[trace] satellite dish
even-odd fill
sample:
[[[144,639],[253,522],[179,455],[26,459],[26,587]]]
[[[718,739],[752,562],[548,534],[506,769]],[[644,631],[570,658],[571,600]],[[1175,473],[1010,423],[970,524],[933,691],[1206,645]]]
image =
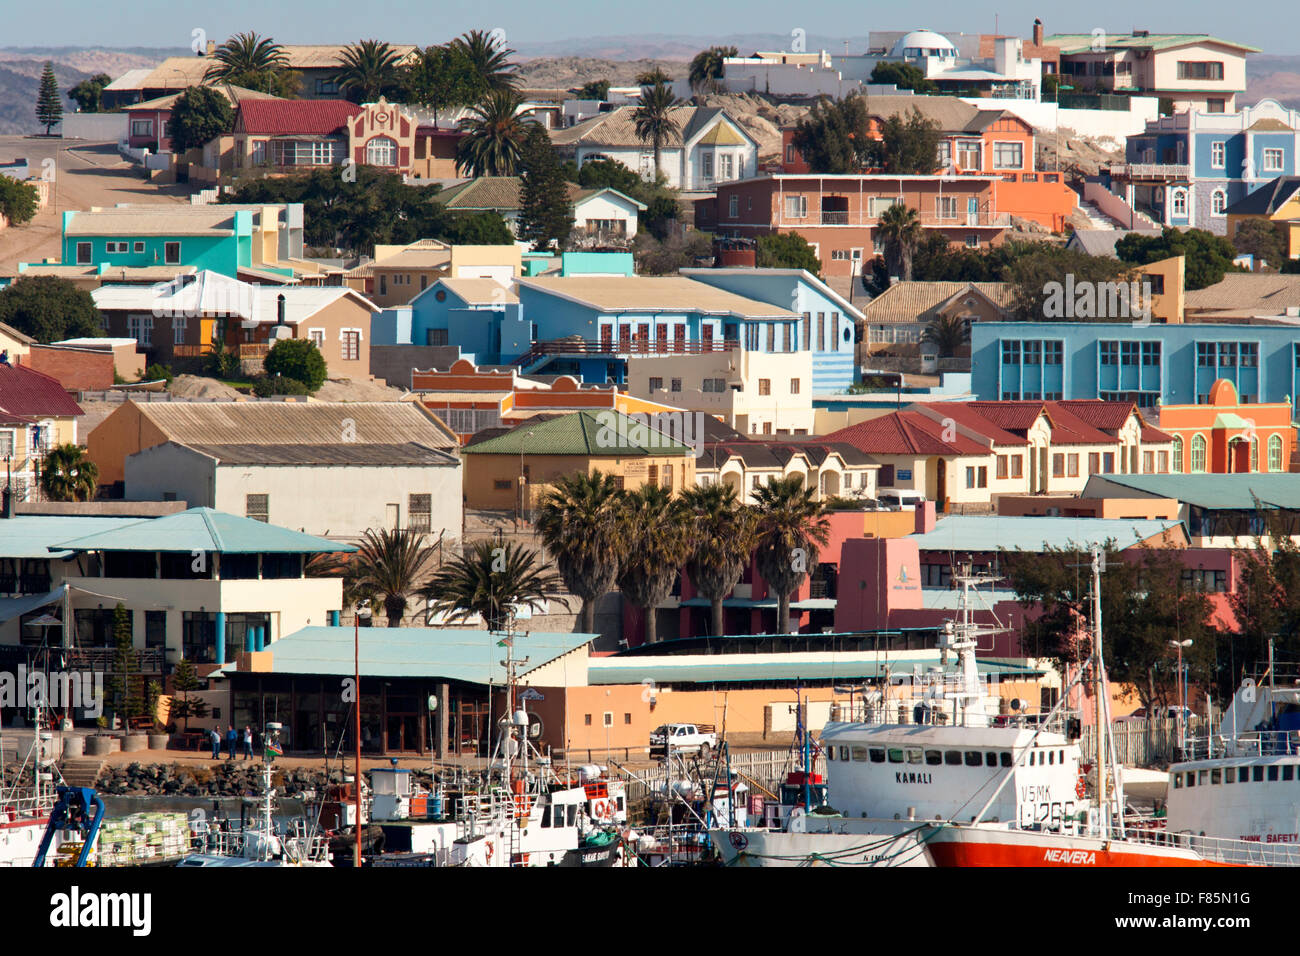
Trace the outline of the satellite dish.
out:
[[[438,706],[438,699],[436,695],[429,695],[427,701],[427,707],[430,712],[436,711]]]
[[[1019,698],[1012,698],[1009,703],[1009,706],[1012,711],[1020,711],[1026,706],[1026,702]]]

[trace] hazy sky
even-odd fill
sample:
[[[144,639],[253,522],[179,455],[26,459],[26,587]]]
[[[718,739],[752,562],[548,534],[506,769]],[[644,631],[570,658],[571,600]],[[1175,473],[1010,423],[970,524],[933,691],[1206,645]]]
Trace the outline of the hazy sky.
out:
[[[512,47],[579,37],[663,34],[701,37],[770,32],[777,39],[788,38],[795,27],[818,36],[864,36],[872,30],[900,30],[923,26],[961,32],[993,32],[996,17],[1001,32],[1028,35],[1034,17],[1042,18],[1049,32],[1088,32],[1097,27],[1120,33],[1137,28],[1160,32],[1210,33],[1261,48],[1264,53],[1300,53],[1296,0],[1262,0],[1242,5],[1193,0],[1073,0],[1002,0],[998,3],[940,0],[911,4],[824,0],[803,4],[782,0],[621,2],[617,0],[474,0],[370,0],[361,3],[332,0],[231,0],[199,4],[176,0],[130,0],[122,5],[93,0],[54,0],[15,5],[5,17],[0,46],[111,46],[189,47],[195,28],[219,41],[236,31],[251,29],[286,43],[347,42],[364,37],[422,43],[441,42],[470,28],[503,28]]]

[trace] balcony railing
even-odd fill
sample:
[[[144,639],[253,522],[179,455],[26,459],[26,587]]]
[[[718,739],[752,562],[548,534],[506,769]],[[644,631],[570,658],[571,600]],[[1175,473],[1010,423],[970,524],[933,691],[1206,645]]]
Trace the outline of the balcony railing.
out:
[[[970,213],[963,210],[951,216],[936,216],[930,211],[919,216],[922,227],[927,228],[1000,227],[1009,227],[1011,223],[1011,214],[985,211]],[[846,212],[816,212],[805,218],[783,216],[774,224],[779,227],[796,229],[809,226],[826,225],[873,227],[878,225],[880,217],[869,212]]]
[[[528,352],[513,361],[513,365],[525,365],[537,358],[550,355],[601,355],[605,356],[642,355],[701,354],[723,352],[739,348],[739,340],[727,339],[707,341],[674,341],[654,342],[637,339],[597,340],[560,339],[535,342]]]
[[[821,223],[824,225],[847,225],[849,222],[849,214],[846,209],[841,211],[823,211],[821,214]]]
[[[1185,180],[1189,178],[1191,169],[1190,165],[1184,164],[1113,164],[1108,167],[1110,174],[1113,178],[1144,180]]]

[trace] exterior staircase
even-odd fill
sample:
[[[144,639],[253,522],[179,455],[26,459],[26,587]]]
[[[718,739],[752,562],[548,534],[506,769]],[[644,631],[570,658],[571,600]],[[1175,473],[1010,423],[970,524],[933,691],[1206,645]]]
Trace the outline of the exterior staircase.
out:
[[[60,767],[61,774],[66,785],[80,787],[94,787],[106,763],[104,759],[93,757],[82,757],[65,760]]]
[[[1113,230],[1117,229],[1117,224],[1113,219],[1102,212],[1094,205],[1086,201],[1080,200],[1077,207],[1079,212],[1087,218],[1090,229],[1103,230]]]

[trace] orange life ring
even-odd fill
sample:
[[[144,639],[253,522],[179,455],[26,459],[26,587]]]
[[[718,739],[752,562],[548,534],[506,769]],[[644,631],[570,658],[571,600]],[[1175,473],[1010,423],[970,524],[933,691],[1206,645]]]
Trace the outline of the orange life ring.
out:
[[[1080,800],[1086,797],[1086,779],[1081,773],[1077,780],[1075,789],[1076,795]]]
[[[494,844],[489,841],[486,845],[486,860],[490,863],[492,859],[494,854]]]

